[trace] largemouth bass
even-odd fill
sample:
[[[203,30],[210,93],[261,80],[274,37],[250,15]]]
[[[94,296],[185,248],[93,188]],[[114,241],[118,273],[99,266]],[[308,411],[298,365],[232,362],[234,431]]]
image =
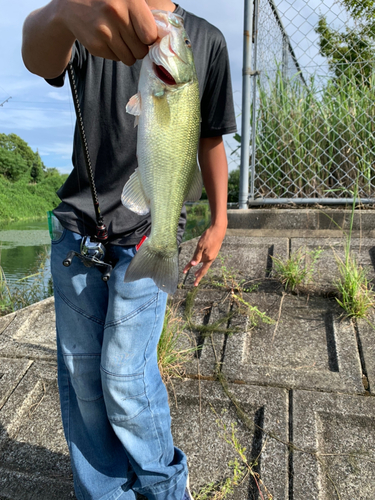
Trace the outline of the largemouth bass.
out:
[[[136,125],[138,125],[137,146],[138,167],[124,186],[121,199],[126,207],[139,214],[151,213],[151,233],[132,260],[125,275],[125,283],[147,277],[152,278],[160,289],[169,293],[174,293],[178,283],[178,257],[177,234],[180,213],[184,201],[195,201],[200,198],[202,190],[202,178],[197,163],[197,153],[200,124],[200,109],[199,90],[190,41],[185,31],[182,18],[175,14],[154,9],[153,13],[158,29],[158,39],[150,48],[142,63],[137,94],[130,99],[126,108],[127,112],[136,116]]]

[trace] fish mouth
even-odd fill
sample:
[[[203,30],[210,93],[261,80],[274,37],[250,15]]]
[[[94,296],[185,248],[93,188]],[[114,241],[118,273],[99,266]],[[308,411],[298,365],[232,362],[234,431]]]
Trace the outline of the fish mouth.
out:
[[[164,83],[168,85],[175,85],[177,84],[175,80],[172,76],[163,66],[154,64],[154,68],[156,76]]]

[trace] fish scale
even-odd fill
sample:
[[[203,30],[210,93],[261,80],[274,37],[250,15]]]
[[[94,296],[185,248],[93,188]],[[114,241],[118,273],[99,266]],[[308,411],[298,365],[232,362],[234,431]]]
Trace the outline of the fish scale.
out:
[[[162,26],[160,39],[153,45],[142,63],[138,92],[128,103],[127,111],[136,115],[138,125],[137,148],[138,167],[125,186],[122,195],[122,203],[139,214],[151,210],[151,234],[131,262],[125,276],[125,282],[147,277],[153,279],[159,288],[173,294],[177,287],[178,275],[178,263],[177,230],[183,201],[200,199],[202,185],[202,180],[197,164],[197,152],[199,137],[200,113],[199,89],[190,43],[183,27],[183,19],[169,12],[153,11],[157,25]],[[155,65],[161,65],[175,81],[175,85],[167,84],[158,77],[164,72],[156,72]]]

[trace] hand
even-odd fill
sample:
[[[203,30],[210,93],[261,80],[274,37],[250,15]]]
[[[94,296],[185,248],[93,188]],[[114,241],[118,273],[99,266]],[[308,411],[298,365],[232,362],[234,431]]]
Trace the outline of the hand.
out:
[[[157,38],[157,28],[150,9],[144,0],[53,0],[57,6],[61,20],[74,37],[82,43],[92,55],[123,62],[128,65],[132,65],[136,59],[141,59],[147,54],[149,45],[155,42]]]
[[[201,280],[206,274],[219,252],[225,236],[226,227],[210,226],[202,235],[198,241],[196,249],[192,259],[184,268],[183,273],[187,273],[191,267],[198,265],[200,263],[204,264],[195,273],[195,277],[194,286],[197,286]]]

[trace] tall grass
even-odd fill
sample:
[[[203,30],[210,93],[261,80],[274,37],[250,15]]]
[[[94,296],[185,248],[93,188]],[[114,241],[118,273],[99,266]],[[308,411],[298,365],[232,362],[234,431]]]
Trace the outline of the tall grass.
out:
[[[267,195],[271,189],[277,197],[296,196],[306,196],[321,197],[328,190],[337,191],[339,196],[347,197],[357,179],[361,195],[372,195],[371,180],[375,175],[375,148],[374,144],[375,124],[375,74],[370,77],[368,85],[359,86],[354,77],[343,76],[335,81],[329,81],[324,88],[319,90],[312,78],[308,86],[304,85],[297,75],[294,79],[284,80],[281,71],[277,71],[274,79],[268,78],[259,85],[259,107],[257,111],[256,155],[257,169],[256,187],[261,194]]]
[[[30,184],[24,181],[15,182],[11,182],[0,176],[0,221],[15,220],[34,219],[44,217],[47,211],[52,209],[59,204],[59,200],[55,192],[58,188],[59,178],[56,178],[58,182],[55,181],[55,178],[47,178],[37,184]]]
[[[39,254],[35,267],[35,272],[18,280],[10,285],[7,281],[1,263],[1,253],[0,256],[0,317],[12,312],[21,309],[53,295],[52,277],[46,280],[45,273],[45,268],[48,257],[48,252],[46,248],[44,251]]]

